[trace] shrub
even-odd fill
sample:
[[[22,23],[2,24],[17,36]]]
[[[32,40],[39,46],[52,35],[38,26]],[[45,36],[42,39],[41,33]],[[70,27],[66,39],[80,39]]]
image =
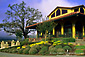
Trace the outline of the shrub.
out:
[[[85,49],[85,45],[81,46],[75,46],[74,49]]]
[[[80,49],[79,50],[75,50],[76,55],[77,54],[84,53],[84,51]]]
[[[52,54],[56,54],[58,52],[56,50],[58,49],[54,47],[49,49],[51,55]]]
[[[57,54],[64,54],[65,52],[63,48],[58,48],[57,50]]]
[[[68,46],[65,46],[62,48],[66,51],[67,50],[71,51],[72,49],[72,48]]]
[[[8,52],[11,53],[13,53],[11,52],[15,49],[13,48],[11,48],[11,50],[10,48]]]
[[[32,47],[35,48],[36,48],[38,52],[40,49],[41,49],[39,45],[36,45]]]
[[[24,54],[29,54],[29,52],[30,48],[25,48],[23,51]]]
[[[49,48],[50,49],[54,47],[52,44]]]
[[[12,50],[12,53],[17,53],[18,51],[19,50],[16,49]]]
[[[64,37],[64,35],[59,35],[59,37]]]
[[[61,45],[58,45],[54,47],[56,48],[59,49],[57,48],[62,48],[62,46]]]
[[[32,48],[29,50],[29,54],[34,54],[38,53],[37,49],[36,48]]]
[[[65,43],[69,42],[69,38],[54,38],[53,40],[55,41],[62,40],[63,44],[65,41]]]
[[[45,47],[49,47],[51,45],[45,44],[41,44],[40,47],[41,48]]]
[[[23,53],[23,49],[21,49],[23,48],[19,49],[18,53],[21,54]]]
[[[55,35],[51,35],[51,37],[55,37]]]
[[[1,49],[1,45],[0,43],[0,47]]]
[[[19,43],[21,43],[21,45],[27,45],[29,43],[29,39],[27,39],[29,38],[25,39]]]
[[[48,47],[44,46],[46,47],[44,47],[40,50],[38,54],[40,54],[45,55],[46,53],[47,51],[48,53]]]
[[[74,38],[70,38],[69,41],[70,42],[75,42],[75,39]]]

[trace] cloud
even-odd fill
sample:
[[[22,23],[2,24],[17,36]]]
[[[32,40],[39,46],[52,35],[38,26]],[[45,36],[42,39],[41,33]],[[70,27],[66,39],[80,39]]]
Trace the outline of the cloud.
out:
[[[36,4],[32,6],[35,8],[37,8],[42,12],[43,16],[47,16],[52,10],[58,6],[60,6],[69,7],[70,5],[70,7],[76,5],[74,2],[74,4],[69,2],[68,0],[41,0],[41,2],[39,3],[34,3]]]

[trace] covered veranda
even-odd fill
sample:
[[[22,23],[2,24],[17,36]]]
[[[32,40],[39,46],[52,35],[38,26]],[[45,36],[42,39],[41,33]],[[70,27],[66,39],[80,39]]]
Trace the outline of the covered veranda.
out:
[[[53,27],[53,31],[50,33],[53,35],[55,35],[55,37],[60,37],[60,35],[63,35],[65,37],[69,37],[76,38],[74,37],[78,36],[78,39],[83,39],[83,37],[85,34],[85,27],[84,29],[85,25],[85,15],[83,13],[77,12],[73,12],[71,13],[70,13],[66,15],[61,16],[54,19],[47,20],[46,22],[53,21],[57,24],[59,24],[55,27]],[[36,23],[36,24],[31,25],[26,27],[28,29],[36,29],[37,25],[41,23]],[[43,34],[41,32],[37,31],[37,38],[40,34],[42,37]],[[40,22],[42,23],[44,22]]]

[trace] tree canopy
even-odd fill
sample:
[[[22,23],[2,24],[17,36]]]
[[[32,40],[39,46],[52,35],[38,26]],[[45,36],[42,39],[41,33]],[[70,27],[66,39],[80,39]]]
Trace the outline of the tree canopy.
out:
[[[8,9],[6,13],[5,13],[7,16],[7,18],[3,20],[4,24],[4,28],[3,26],[4,30],[5,31],[9,33],[13,33],[16,34],[16,30],[19,29],[22,33],[22,34],[24,37],[25,39],[27,35],[31,30],[30,29],[26,29],[25,27],[31,25],[35,23],[39,20],[40,20],[42,16],[41,12],[37,9],[32,8],[28,6],[29,7],[24,6],[27,4],[23,1],[21,2],[23,3],[17,4],[9,5],[11,4],[8,5],[9,9],[9,11]]]
[[[44,21],[44,22],[39,24],[39,26],[38,24],[36,29],[38,30],[38,31],[43,33],[44,35],[46,32],[47,30],[49,33],[53,30],[53,26],[54,28],[57,24],[56,23],[52,21],[47,21],[49,22]]]

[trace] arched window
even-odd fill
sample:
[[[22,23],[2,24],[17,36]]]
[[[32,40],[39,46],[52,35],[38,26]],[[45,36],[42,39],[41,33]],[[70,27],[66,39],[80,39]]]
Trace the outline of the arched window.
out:
[[[59,8],[56,12],[56,16],[60,15],[60,10]]]
[[[84,13],[84,9],[82,8],[80,8],[80,12],[83,13]]]
[[[67,10],[62,10],[62,14],[68,13],[67,12]]]
[[[50,18],[55,17],[55,11],[51,16],[52,17]]]

